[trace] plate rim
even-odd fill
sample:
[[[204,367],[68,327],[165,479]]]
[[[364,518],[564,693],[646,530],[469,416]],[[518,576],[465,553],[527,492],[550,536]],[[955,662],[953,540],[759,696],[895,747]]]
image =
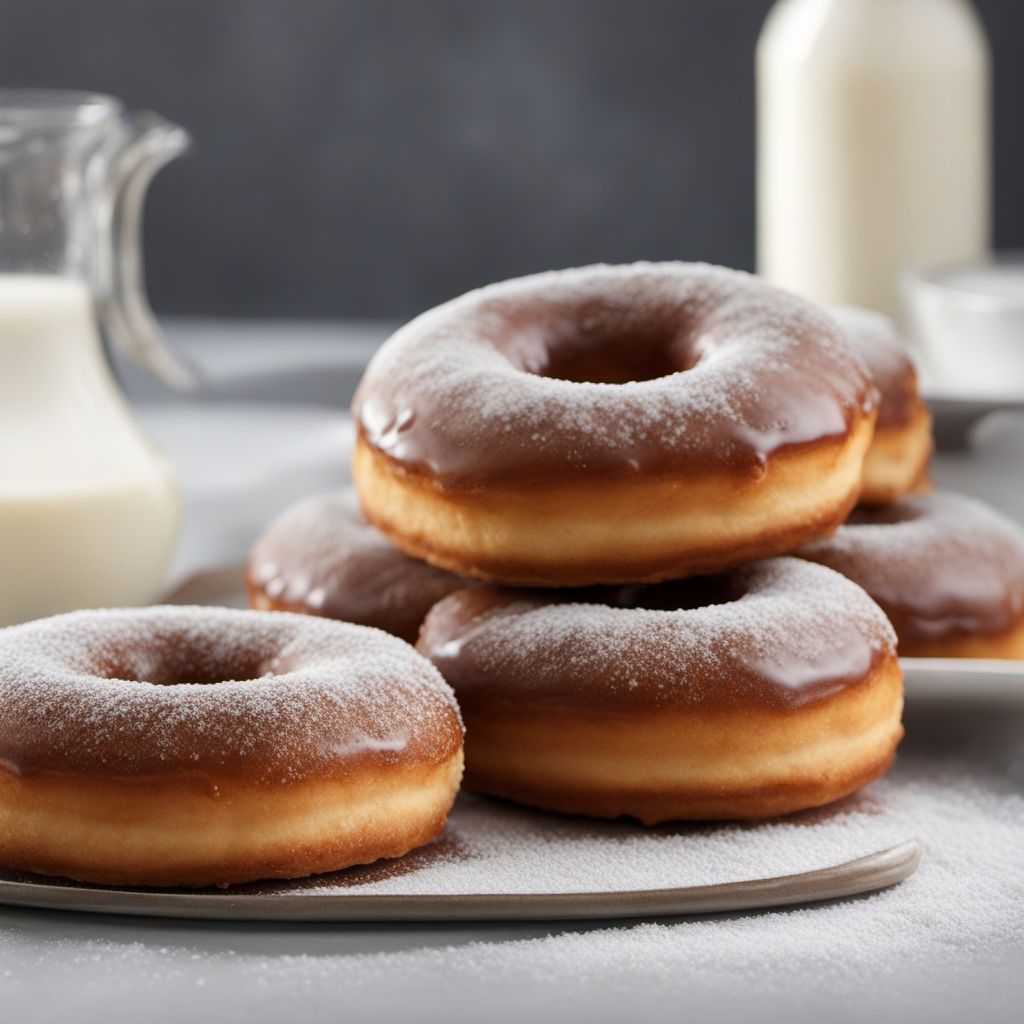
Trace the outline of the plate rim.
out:
[[[705,885],[656,889],[564,893],[432,894],[375,894],[275,893],[269,894],[169,893],[18,881],[0,879],[0,905],[51,910],[145,917],[231,921],[350,922],[448,922],[471,921],[590,920],[683,916],[795,906],[868,894],[899,884],[915,872],[922,858],[919,840],[911,839],[843,863],[791,874]]]
[[[899,661],[905,672],[911,672],[927,674],[950,673],[974,673],[1002,677],[1020,677],[1024,680],[1024,661],[1011,659],[951,658],[929,657],[900,657]]]

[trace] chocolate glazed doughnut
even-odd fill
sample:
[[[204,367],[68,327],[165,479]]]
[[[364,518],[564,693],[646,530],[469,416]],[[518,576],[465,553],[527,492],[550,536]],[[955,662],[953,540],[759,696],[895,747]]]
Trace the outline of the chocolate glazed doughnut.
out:
[[[855,349],[862,357],[880,393],[879,412],[873,439],[865,459],[860,500],[861,504],[885,504],[913,491],[928,489],[927,467],[933,449],[931,415],[919,392],[916,370],[892,321],[884,315],[859,307],[837,306],[829,309]]]
[[[797,554],[835,569],[862,586],[884,610],[896,628],[901,656],[929,657],[1024,658],[1024,535],[1019,526],[978,501],[942,491],[933,495],[910,496],[883,508],[858,508],[833,537],[807,544]]]
[[[467,786],[550,810],[606,817],[629,815],[649,824],[671,819],[762,818],[825,804],[852,792],[885,771],[901,736],[902,682],[891,624],[863,590],[833,571],[795,559],[782,557],[712,576],[656,585],[558,594],[484,587],[453,594],[434,607],[426,619],[418,645],[453,685],[467,724]]]
[[[360,513],[354,490],[348,489],[339,493],[308,498],[286,509],[259,538],[251,551],[245,578],[251,606],[259,610],[292,611],[377,627],[414,644],[423,620],[432,605],[452,592],[472,585],[472,581],[407,556],[386,540]]]
[[[78,612],[0,630],[0,866],[100,883],[153,886],[226,884],[271,877],[298,877],[403,854],[441,832],[461,779],[462,725],[451,691],[433,667],[402,642],[377,630],[298,615],[203,608],[150,608],[141,610]]]
[[[375,354],[353,403],[358,432],[353,471],[364,513],[396,546],[443,568],[485,579],[544,586],[651,581],[713,571],[795,547],[838,526],[858,498],[864,456],[872,437],[877,391],[834,320],[816,307],[745,273],[682,263],[588,268],[537,275],[480,289],[424,314],[398,332]]]

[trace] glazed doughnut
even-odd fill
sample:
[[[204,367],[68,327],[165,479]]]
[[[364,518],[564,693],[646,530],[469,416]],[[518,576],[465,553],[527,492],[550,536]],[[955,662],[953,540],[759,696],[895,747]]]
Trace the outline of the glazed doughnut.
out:
[[[377,630],[297,615],[221,609],[175,607],[73,613],[0,630],[0,866],[98,883],[156,886],[223,885],[270,877],[298,877],[403,854],[440,833],[459,784],[462,770],[462,728],[454,697],[435,669],[406,644]]]
[[[380,628],[414,643],[425,615],[433,605],[448,594],[471,585],[471,581],[411,558],[397,549],[362,517],[354,491],[349,489],[340,493],[308,498],[286,509],[255,543],[249,558],[245,581],[251,605],[256,609],[301,612]]]
[[[485,586],[453,594],[434,607],[425,621],[418,645],[454,687],[467,724],[467,786],[546,809],[605,817],[628,815],[650,824],[672,819],[763,818],[830,803],[883,774],[901,737],[902,681],[892,629],[882,612],[861,589],[837,573],[798,559],[779,558],[736,569],[717,577],[699,577],[680,582],[560,595]]]
[[[488,286],[424,314],[397,332],[374,356],[357,392],[353,409],[358,429],[353,472],[365,516],[405,552],[457,573],[518,584],[559,586],[648,581],[705,573],[795,547],[809,537],[827,534],[844,519],[858,496],[863,460],[873,432],[877,392],[834,320],[815,306],[747,274],[704,265],[673,263],[602,266],[548,273]]]
[[[1017,525],[976,500],[948,493],[907,497],[886,507],[858,508],[833,537],[808,544],[797,553],[839,571],[862,586],[885,611],[896,629],[901,656],[931,657],[1024,658],[1024,533]]]
[[[880,393],[879,411],[873,440],[865,458],[860,500],[862,504],[884,504],[909,493],[928,488],[927,469],[932,452],[931,415],[919,392],[916,370],[892,321],[882,314],[858,307],[836,306],[829,310],[864,361]]]

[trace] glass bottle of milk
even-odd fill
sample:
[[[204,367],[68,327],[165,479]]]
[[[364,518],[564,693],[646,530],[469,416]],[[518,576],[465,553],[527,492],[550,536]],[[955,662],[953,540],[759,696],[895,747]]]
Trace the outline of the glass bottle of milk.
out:
[[[757,154],[758,270],[770,279],[820,302],[858,304],[899,316],[899,276],[905,268],[978,258],[988,249],[990,228],[989,51],[981,24],[969,0],[777,0],[763,27],[757,49]]]
[[[118,102],[107,97],[71,93],[0,90],[0,545],[0,626],[80,607],[142,604],[158,595],[182,514],[179,488],[172,468],[138,425],[107,364],[100,333],[164,378],[182,380],[186,373],[164,347],[142,289],[139,237],[142,198],[151,175],[188,144],[183,131],[152,114],[125,115]]]

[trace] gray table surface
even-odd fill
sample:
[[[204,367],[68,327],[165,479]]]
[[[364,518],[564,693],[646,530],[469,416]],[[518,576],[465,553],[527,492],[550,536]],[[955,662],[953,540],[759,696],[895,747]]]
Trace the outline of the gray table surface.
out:
[[[956,976],[930,977],[928,963],[906,965],[906,975],[810,959],[806,972],[834,972],[835,1006],[805,1000],[799,986],[775,986],[756,963],[724,979],[714,966],[682,958],[665,973],[675,935],[672,928],[633,922],[606,925],[626,941],[636,936],[634,953],[605,965],[590,961],[589,935],[610,943],[601,923],[440,926],[314,926],[214,924],[116,918],[0,908],[0,1018],[13,1024],[32,1021],[279,1021],[289,1016],[304,1020],[556,1020],[805,1019],[930,1021],[1011,1019],[1024,995],[1022,949],[995,947],[984,963]],[[212,382],[207,397],[182,404],[129,372],[126,377],[148,423],[179,464],[189,486],[190,520],[175,570],[180,576],[201,565],[235,562],[268,516],[294,498],[344,481],[344,449],[350,430],[343,409],[359,366],[385,329],[373,325],[172,323],[172,334],[206,367]],[[982,495],[1024,523],[1024,421],[1003,415],[981,425],[971,449],[940,456],[935,466],[939,483]],[[531,939],[555,937],[545,973],[521,972]],[[1003,736],[1024,738],[1024,719],[1009,709],[994,715],[988,725]],[[768,963],[772,915],[746,915],[745,927],[763,929]],[[999,755],[1024,763],[1022,744]],[[656,968],[643,952],[660,942]],[[416,977],[407,976],[408,954],[416,956]],[[684,920],[673,927],[704,927]],[[908,744],[917,742],[912,720]],[[881,917],[870,929],[885,931]]]

